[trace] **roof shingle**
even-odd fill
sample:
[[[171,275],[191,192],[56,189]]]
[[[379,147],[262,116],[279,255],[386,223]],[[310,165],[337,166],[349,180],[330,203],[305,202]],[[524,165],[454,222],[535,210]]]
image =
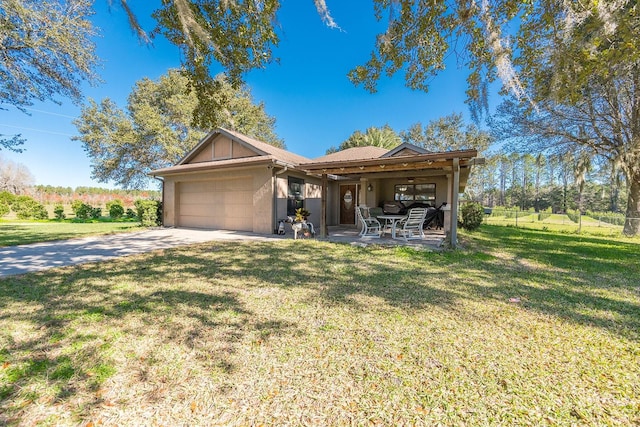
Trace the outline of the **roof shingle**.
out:
[[[314,159],[313,163],[346,161],[357,160],[374,159],[379,158],[388,152],[389,150],[380,147],[372,146],[365,146],[363,147],[354,147],[333,153]]]

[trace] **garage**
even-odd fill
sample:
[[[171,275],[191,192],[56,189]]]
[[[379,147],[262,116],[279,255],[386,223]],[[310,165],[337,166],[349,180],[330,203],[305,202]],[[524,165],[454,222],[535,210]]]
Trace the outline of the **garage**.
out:
[[[182,182],[178,183],[178,226],[185,227],[246,231],[253,231],[253,179],[249,177],[228,179],[221,179],[206,181]]]

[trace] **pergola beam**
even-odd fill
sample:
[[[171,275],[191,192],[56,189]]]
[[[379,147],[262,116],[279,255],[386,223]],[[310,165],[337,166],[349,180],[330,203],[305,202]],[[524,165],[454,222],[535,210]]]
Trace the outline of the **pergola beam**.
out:
[[[328,235],[327,218],[326,220],[327,212],[327,206],[328,184],[328,179],[327,174],[322,174],[321,183],[321,206],[320,229],[320,237],[325,239]]]
[[[310,174],[331,174],[338,175],[361,174],[379,173],[388,172],[400,172],[404,171],[409,172],[433,170],[441,170],[452,167],[452,161],[426,161],[415,163],[408,162],[395,164],[381,163],[373,165],[368,165],[335,167],[309,168],[305,168],[306,172]]]

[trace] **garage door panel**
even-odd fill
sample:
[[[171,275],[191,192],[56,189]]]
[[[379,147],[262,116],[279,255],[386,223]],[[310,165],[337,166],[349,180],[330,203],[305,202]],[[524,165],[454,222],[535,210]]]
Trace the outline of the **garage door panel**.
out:
[[[252,178],[234,179],[179,183],[179,226],[249,231],[253,231],[253,203]]]
[[[180,197],[181,204],[186,205],[206,205],[211,204],[212,198],[206,193],[182,193]]]

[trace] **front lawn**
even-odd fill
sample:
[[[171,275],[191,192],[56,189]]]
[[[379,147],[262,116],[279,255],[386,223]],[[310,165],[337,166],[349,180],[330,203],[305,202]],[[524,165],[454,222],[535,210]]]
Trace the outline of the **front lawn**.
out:
[[[71,220],[59,221],[36,221],[0,220],[0,247],[5,246],[10,246],[47,241],[58,240],[119,232],[134,230],[140,228],[140,223],[137,221],[103,222],[96,221],[92,222],[75,222]]]
[[[0,425],[426,425],[637,425],[640,421],[640,243],[636,240],[615,240],[484,225],[480,231],[463,237],[465,250],[437,253],[404,248],[360,247],[316,241],[220,242],[162,251],[114,261],[58,269],[0,280]]]

